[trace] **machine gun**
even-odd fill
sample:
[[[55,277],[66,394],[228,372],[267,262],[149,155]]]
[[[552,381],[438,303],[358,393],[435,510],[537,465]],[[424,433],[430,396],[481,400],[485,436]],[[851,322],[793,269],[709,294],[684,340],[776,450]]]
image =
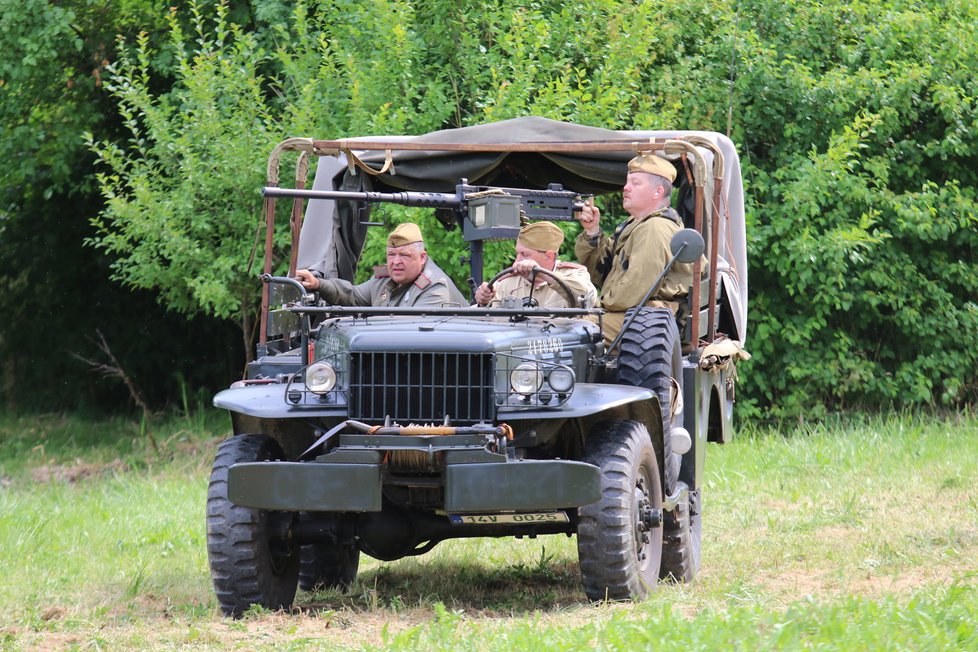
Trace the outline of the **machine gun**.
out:
[[[586,198],[590,196],[563,189],[561,184],[550,184],[546,190],[476,186],[469,185],[466,179],[461,179],[454,194],[444,193],[407,191],[390,193],[366,191],[333,191],[288,189],[266,186],[263,190],[264,197],[288,197],[309,199],[348,200],[369,203],[392,203],[405,206],[452,210],[462,225],[463,237],[468,242],[516,238],[521,225],[521,217],[531,220],[572,221],[575,213],[583,209]]]
[[[463,239],[469,243],[470,283],[480,284],[483,276],[484,242],[517,238],[523,220],[571,221],[575,219],[574,214],[582,210],[589,196],[565,189],[559,184],[549,184],[546,190],[468,185],[467,179],[462,178],[457,186],[454,194],[434,192],[406,191],[389,193],[369,191],[331,191],[281,188],[274,186],[263,187],[263,195],[267,198],[284,197],[326,200],[343,200],[367,203],[392,203],[411,207],[430,208],[440,211],[449,211],[461,226]]]

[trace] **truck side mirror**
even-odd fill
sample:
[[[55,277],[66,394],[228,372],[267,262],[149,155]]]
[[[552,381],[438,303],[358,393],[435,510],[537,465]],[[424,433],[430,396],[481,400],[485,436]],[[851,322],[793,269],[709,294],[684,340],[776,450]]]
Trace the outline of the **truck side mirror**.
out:
[[[705,243],[703,238],[696,230],[686,228],[679,231],[671,239],[670,246],[672,254],[677,257],[677,261],[683,263],[692,263],[699,259],[705,249]]]

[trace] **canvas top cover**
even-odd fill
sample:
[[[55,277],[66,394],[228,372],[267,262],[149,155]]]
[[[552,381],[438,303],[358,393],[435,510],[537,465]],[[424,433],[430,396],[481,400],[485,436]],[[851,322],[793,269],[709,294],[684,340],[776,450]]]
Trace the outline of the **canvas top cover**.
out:
[[[704,223],[708,225],[713,212],[715,178],[720,178],[717,275],[731,308],[739,341],[745,342],[747,327],[747,264],[743,190],[739,158],[731,139],[717,132],[645,130],[616,131],[536,117],[522,117],[488,124],[433,132],[419,136],[370,136],[333,141],[313,141],[315,152],[336,155],[319,158],[312,190],[422,191],[452,193],[463,177],[470,185],[545,189],[552,182],[581,194],[602,194],[620,191],[627,175],[626,165],[642,145],[652,142],[666,144],[655,152],[675,162],[682,171],[682,149],[668,144],[677,142],[694,152],[686,160],[699,158],[701,166],[686,168],[700,174],[704,200]],[[321,270],[327,276],[352,279],[363,245],[366,229],[350,202],[314,199],[308,203],[302,227],[297,266]],[[691,200],[693,187],[681,173],[677,179],[679,202]]]

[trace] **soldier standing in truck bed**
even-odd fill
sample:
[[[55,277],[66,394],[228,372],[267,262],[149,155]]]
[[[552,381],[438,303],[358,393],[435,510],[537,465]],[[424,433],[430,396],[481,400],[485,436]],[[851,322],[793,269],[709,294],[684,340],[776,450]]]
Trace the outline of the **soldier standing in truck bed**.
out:
[[[672,257],[670,242],[673,235],[684,227],[677,212],[670,207],[672,185],[676,177],[676,168],[664,158],[651,154],[637,156],[629,161],[627,180],[623,188],[623,207],[630,216],[618,226],[611,237],[600,229],[600,211],[590,201],[576,217],[584,226],[575,243],[575,253],[579,261],[587,267],[594,283],[601,286],[600,302],[607,312],[603,319],[603,330],[606,341],[613,341],[622,328],[626,311],[639,303]],[[693,272],[693,264],[676,262],[659,289],[645,305],[667,308],[677,315],[685,303]]]
[[[419,227],[413,223],[403,223],[393,230],[387,240],[387,265],[374,267],[374,277],[364,283],[356,285],[342,279],[322,279],[307,269],[297,270],[296,277],[307,290],[318,292],[321,299],[330,305],[398,307],[421,307],[462,306],[468,303],[449,277],[428,257]]]

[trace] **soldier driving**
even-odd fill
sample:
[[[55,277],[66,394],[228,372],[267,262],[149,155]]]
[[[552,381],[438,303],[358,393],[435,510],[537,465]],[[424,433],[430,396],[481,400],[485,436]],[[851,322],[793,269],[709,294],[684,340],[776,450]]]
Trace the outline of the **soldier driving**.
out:
[[[593,308],[597,303],[597,291],[589,278],[587,269],[579,264],[559,261],[558,252],[564,239],[564,232],[552,222],[541,221],[531,223],[521,228],[515,243],[516,256],[513,268],[514,273],[499,280],[491,290],[486,282],[476,289],[475,298],[478,304],[483,306],[495,301],[511,298],[521,300],[531,295],[531,273],[534,268],[541,268],[552,273],[570,289],[574,297],[583,296],[587,305]],[[560,291],[551,286],[554,279],[543,273],[535,275],[532,295],[540,307],[549,308],[578,307],[567,305],[567,301]]]

